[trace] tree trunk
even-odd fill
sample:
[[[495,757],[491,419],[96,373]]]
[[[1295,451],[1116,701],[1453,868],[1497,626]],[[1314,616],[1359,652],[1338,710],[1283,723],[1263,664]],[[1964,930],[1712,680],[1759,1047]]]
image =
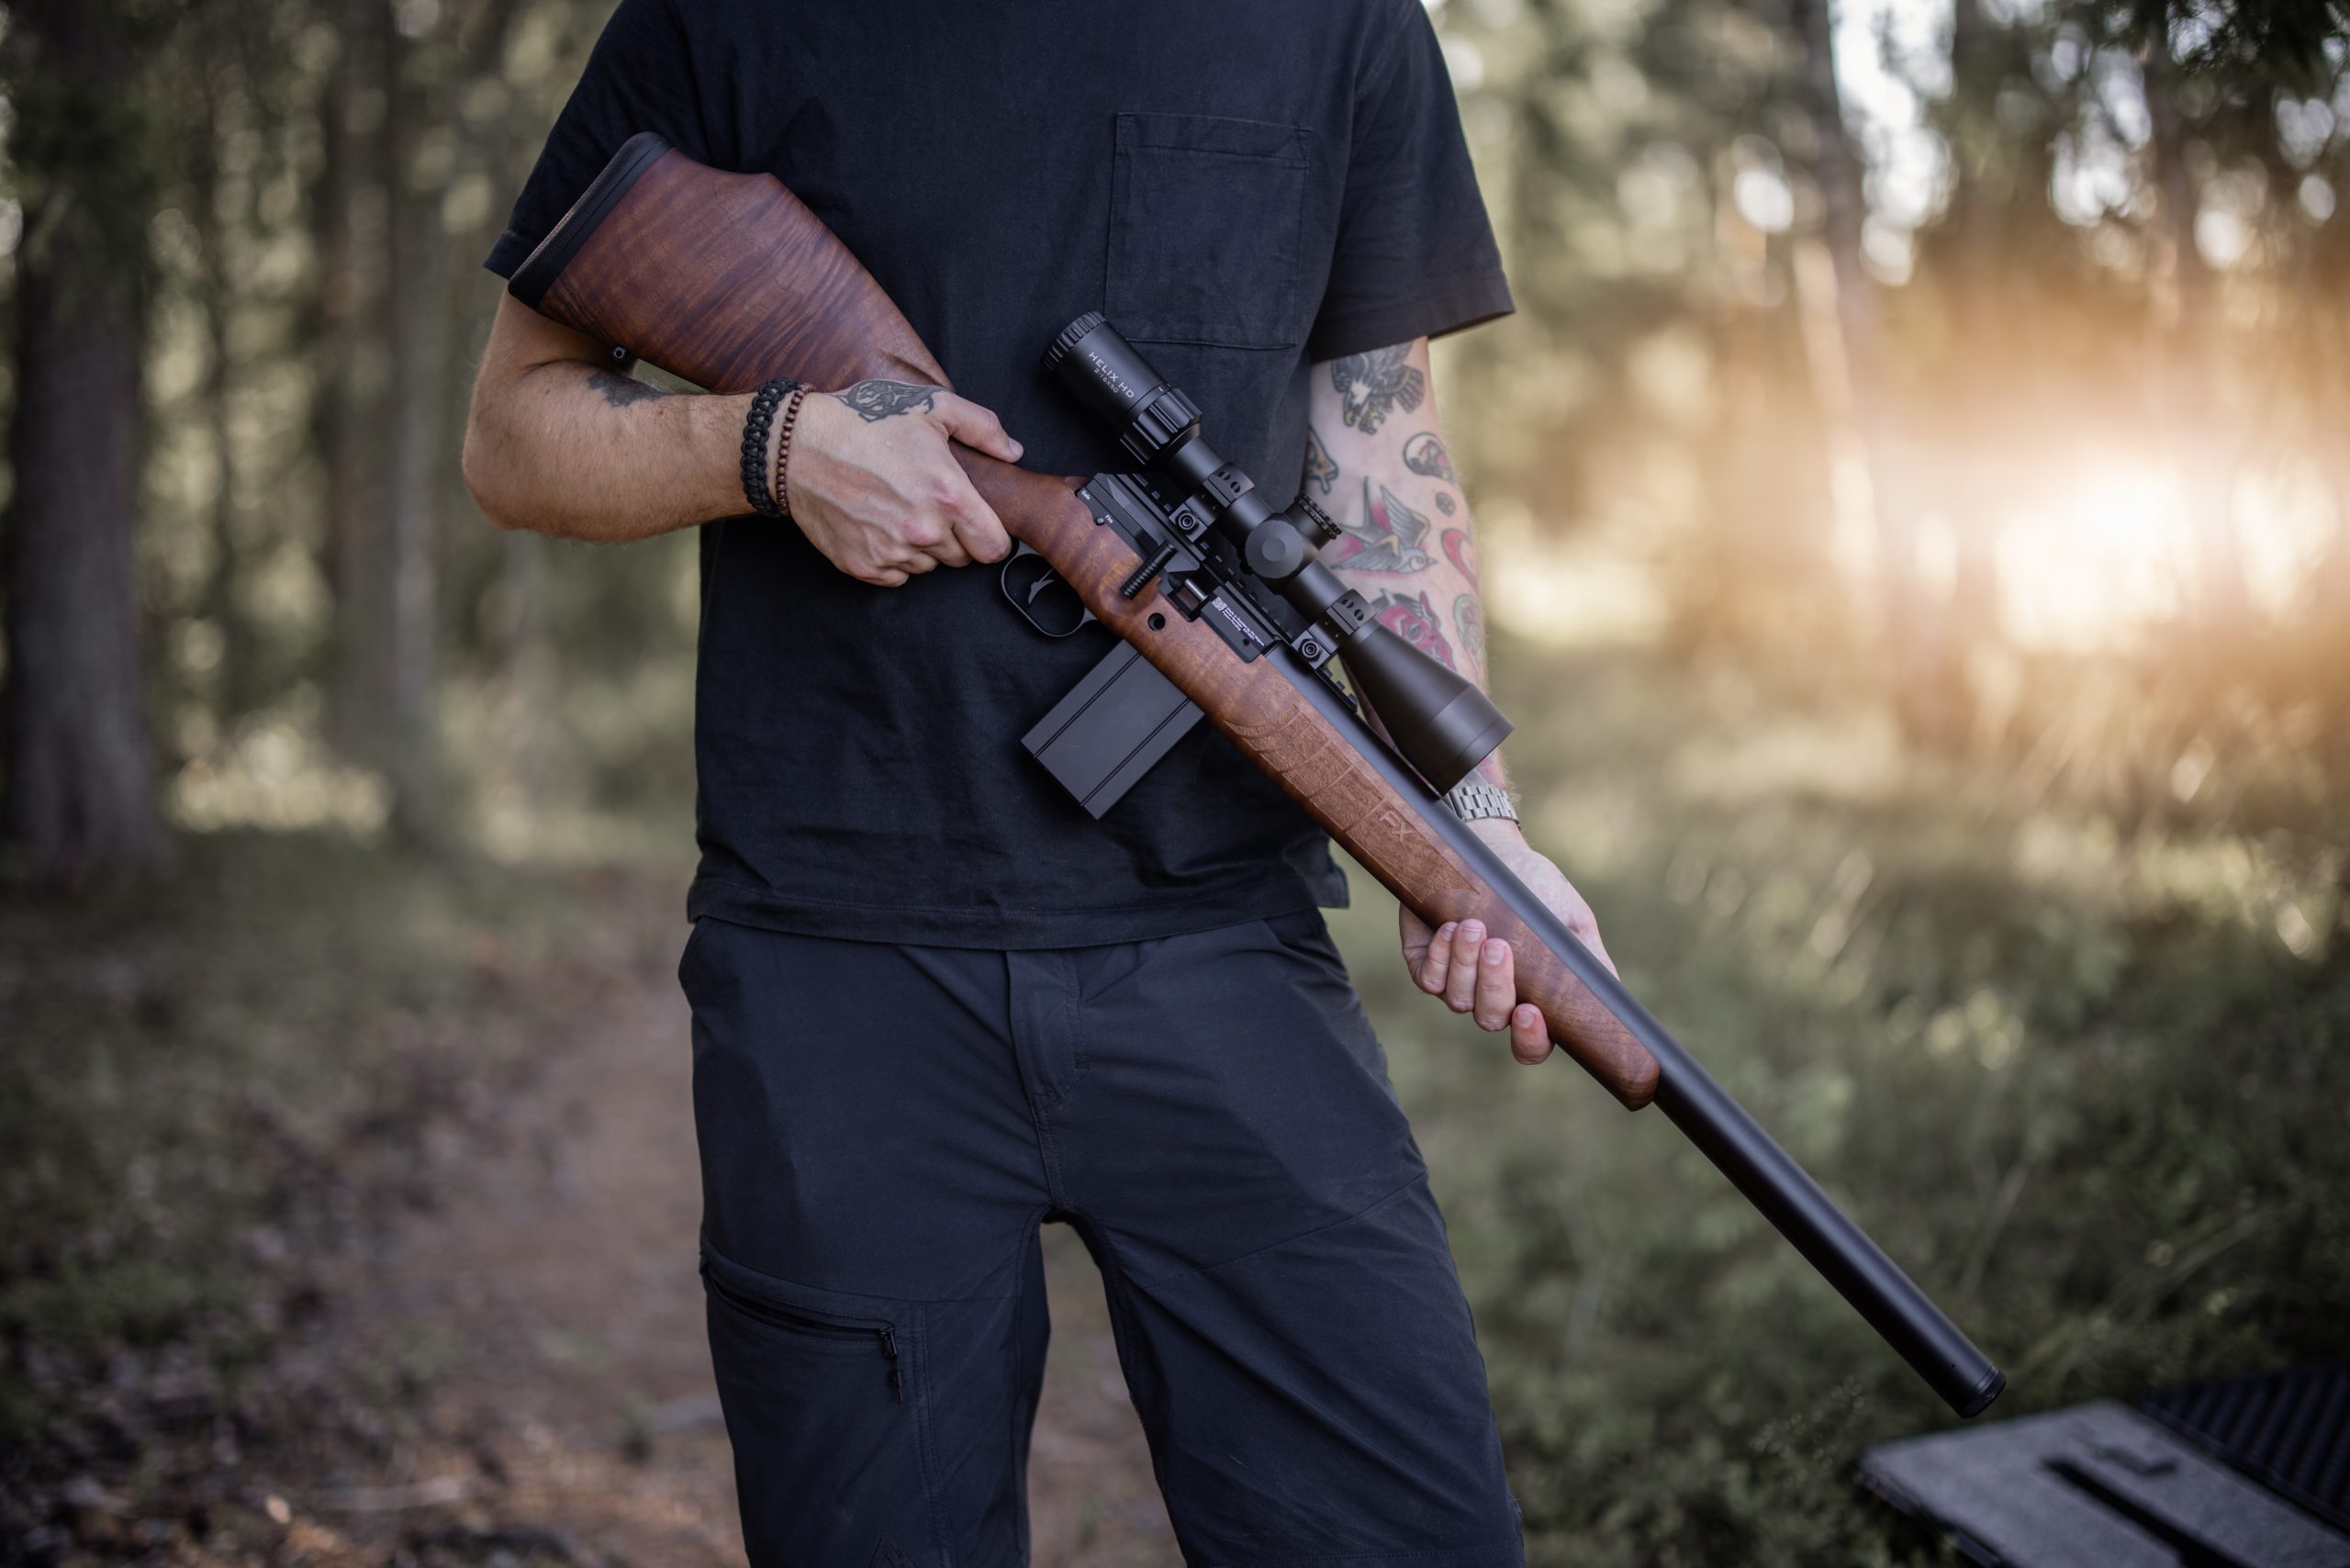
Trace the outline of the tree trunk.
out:
[[[2155,331],[2162,368],[2158,382],[2198,558],[2200,610],[2206,630],[2229,638],[2242,633],[2249,619],[2249,599],[2232,515],[2236,454],[2214,385],[2218,371],[2212,320],[2212,279],[2195,240],[2199,198],[2187,157],[2187,126],[2177,97],[2177,69],[2171,51],[2170,23],[2175,6],[2158,6],[2143,53],[2144,93],[2150,121],[2167,288],[2159,291]]]
[[[1898,424],[1885,362],[1882,328],[1873,283],[1863,262],[1862,233],[1866,214],[1861,164],[1852,147],[1841,111],[1828,0],[1791,0],[1792,17],[1803,54],[1802,95],[1816,143],[1815,176],[1821,205],[1821,241],[1829,261],[1832,310],[1817,313],[1833,320],[1836,346],[1821,366],[1824,411],[1859,461],[1866,478],[1868,522],[1875,544],[1879,620],[1897,711],[1912,734],[1943,730],[1930,675],[1933,628],[1919,584],[1917,533],[1898,481]]]
[[[1996,563],[2001,509],[2011,476],[2009,387],[2003,366],[2013,364],[2009,322],[2021,318],[2015,271],[2005,264],[2002,213],[1986,185],[1983,162],[1998,134],[1994,116],[2002,71],[1998,32],[1979,0],[1953,0],[1952,53],[1953,96],[1971,133],[1952,150],[1956,174],[1950,219],[1955,230],[1954,274],[1951,292],[1959,408],[1955,467],[1948,491],[1959,511],[1952,519],[1954,575],[1941,655],[1948,666],[1943,678],[1959,718],[1973,708],[1964,666],[1968,654],[1997,633],[1998,588]]]
[[[238,280],[227,252],[232,226],[225,208],[229,196],[219,151],[229,108],[206,62],[206,121],[197,132],[203,140],[195,183],[200,207],[197,225],[204,262],[202,305],[209,355],[204,395],[209,442],[214,452],[217,485],[213,507],[214,555],[204,598],[204,613],[217,623],[222,635],[220,660],[213,688],[215,710],[224,728],[251,705],[256,686],[252,632],[237,601],[242,561],[237,518],[239,476],[232,420],[231,326]]]
[[[5,831],[43,881],[155,862],[164,847],[153,809],[140,681],[133,542],[140,399],[143,206],[135,196],[136,149],[120,118],[131,69],[125,28],[108,6],[84,0],[22,0],[11,8],[12,48],[26,51],[42,89],[13,95],[19,119],[10,141],[25,188],[37,191],[18,252],[16,408],[11,445],[17,484],[7,548]]]
[[[435,839],[436,502],[439,487],[441,382],[445,358],[448,272],[436,204],[409,191],[408,178],[418,115],[407,70],[408,42],[397,30],[386,5],[380,35],[386,108],[383,140],[388,236],[385,316],[389,338],[388,440],[384,522],[389,579],[389,757],[395,829],[409,842],[429,843]]]
[[[376,36],[367,0],[340,0],[341,48],[320,105],[323,154],[314,196],[319,275],[318,437],[325,465],[323,563],[334,606],[327,678],[327,732],[335,747],[352,760],[380,768],[388,763],[382,722],[390,701],[383,540],[373,480],[368,373],[380,344],[380,321],[355,220],[363,189],[379,173],[381,123],[364,129],[353,122],[352,100],[378,74],[371,67]]]

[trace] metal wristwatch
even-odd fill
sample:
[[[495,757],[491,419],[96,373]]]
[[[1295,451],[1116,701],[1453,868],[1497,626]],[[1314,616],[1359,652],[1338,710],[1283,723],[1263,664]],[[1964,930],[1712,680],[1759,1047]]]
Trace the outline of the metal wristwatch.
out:
[[[1517,814],[1506,790],[1473,778],[1455,786],[1441,797],[1445,803],[1464,823],[1494,817],[1516,823]]]

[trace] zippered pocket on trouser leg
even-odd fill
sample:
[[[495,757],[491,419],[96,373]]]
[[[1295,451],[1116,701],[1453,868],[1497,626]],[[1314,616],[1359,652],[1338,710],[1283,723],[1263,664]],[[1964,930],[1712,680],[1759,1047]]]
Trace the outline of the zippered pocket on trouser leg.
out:
[[[903,1562],[928,1565],[944,1563],[919,1365],[920,1308],[910,1304],[878,1303],[801,1287],[747,1269],[706,1250],[702,1259],[712,1361],[733,1449],[745,1542],[753,1568]]]

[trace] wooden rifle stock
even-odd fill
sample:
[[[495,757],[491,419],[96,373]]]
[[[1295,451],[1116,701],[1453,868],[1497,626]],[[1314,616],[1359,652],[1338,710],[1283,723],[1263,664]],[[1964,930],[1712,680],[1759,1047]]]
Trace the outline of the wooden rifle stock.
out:
[[[512,292],[543,315],[711,391],[742,392],[778,374],[832,389],[876,377],[949,387],[948,378],[892,301],[844,244],[773,175],[725,174],[702,166],[649,135],[632,140],[513,276]],[[1648,1103],[1660,1078],[1656,1058],[1382,772],[1363,763],[1355,742],[1270,658],[1243,662],[1205,625],[1169,612],[1155,592],[1129,601],[1117,592],[1137,558],[1074,494],[1081,479],[1036,474],[958,445],[956,454],[1010,534],[1040,553],[1103,624],[1139,650],[1405,905],[1430,924],[1474,918],[1513,946],[1520,998],[1540,1008],[1558,1044],[1628,1108]]]
[[[1244,662],[1203,622],[1159,610],[1157,593],[1129,602],[1117,590],[1138,562],[1116,529],[1098,524],[1075,479],[1033,473],[958,446],[956,454],[1011,534],[1041,554],[1101,622],[1139,651],[1405,905],[1432,925],[1472,917],[1514,946],[1520,999],[1539,1006],[1558,1044],[1629,1109],[1654,1102],[1960,1416],[1978,1414],[2005,1385],[1998,1369],[1658,1023],[1304,662],[1281,651]],[[744,391],[778,374],[830,388],[879,377],[946,386],[947,378],[902,315],[848,250],[773,176],[713,172],[645,134],[626,146],[511,279],[512,293],[553,319],[713,391]]]

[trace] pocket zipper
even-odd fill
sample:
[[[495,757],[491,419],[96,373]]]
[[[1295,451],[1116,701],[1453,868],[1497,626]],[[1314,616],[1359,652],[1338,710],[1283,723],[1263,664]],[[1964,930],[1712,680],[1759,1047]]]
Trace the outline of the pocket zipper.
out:
[[[875,1339],[888,1365],[889,1384],[896,1402],[903,1403],[903,1383],[894,1325],[885,1323],[865,1326],[826,1320],[748,1297],[705,1270],[704,1281],[716,1294],[746,1316],[789,1331],[820,1338],[845,1340]]]

